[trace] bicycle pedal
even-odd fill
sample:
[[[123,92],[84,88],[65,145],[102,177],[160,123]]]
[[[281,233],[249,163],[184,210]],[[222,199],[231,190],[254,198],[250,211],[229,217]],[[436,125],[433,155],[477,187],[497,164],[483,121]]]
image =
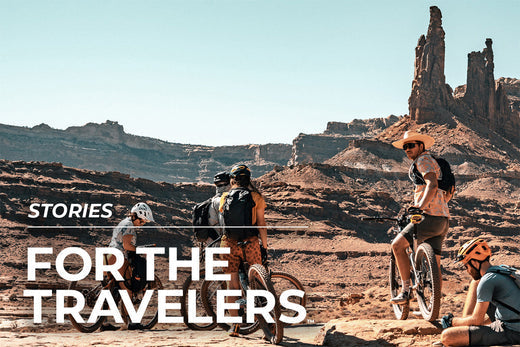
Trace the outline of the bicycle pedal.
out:
[[[422,313],[419,311],[412,311],[412,314],[416,316],[422,316]]]

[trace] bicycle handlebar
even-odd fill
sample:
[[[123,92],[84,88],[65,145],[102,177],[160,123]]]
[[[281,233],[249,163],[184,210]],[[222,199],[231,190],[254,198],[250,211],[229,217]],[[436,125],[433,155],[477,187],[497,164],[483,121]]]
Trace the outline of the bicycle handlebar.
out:
[[[393,217],[361,217],[361,220],[386,220],[397,221],[400,219]]]

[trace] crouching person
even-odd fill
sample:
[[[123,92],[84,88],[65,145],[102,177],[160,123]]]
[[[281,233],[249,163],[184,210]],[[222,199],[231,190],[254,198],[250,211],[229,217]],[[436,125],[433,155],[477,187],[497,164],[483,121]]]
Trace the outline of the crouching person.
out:
[[[444,346],[487,346],[520,344],[520,289],[515,282],[514,278],[504,273],[499,266],[492,266],[490,262],[491,250],[485,240],[475,239],[464,244],[458,251],[458,261],[462,262],[473,280],[470,286],[462,317],[454,318],[452,314],[445,315],[441,320],[444,330],[441,337]],[[485,318],[487,312],[489,318]]]

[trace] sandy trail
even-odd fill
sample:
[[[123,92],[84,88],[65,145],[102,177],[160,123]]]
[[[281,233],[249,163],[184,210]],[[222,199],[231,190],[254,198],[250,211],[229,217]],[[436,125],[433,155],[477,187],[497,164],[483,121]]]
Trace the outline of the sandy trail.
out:
[[[23,332],[0,332],[0,346],[129,346],[247,346],[266,346],[271,345],[262,339],[262,332],[257,332],[251,335],[236,338],[228,337],[224,331],[216,329],[212,331],[194,331],[181,327],[174,327],[170,329],[143,331],[123,331],[97,332],[90,334],[75,332],[43,333]],[[322,325],[303,325],[299,326],[285,327],[284,334],[283,346],[315,346],[314,340]]]

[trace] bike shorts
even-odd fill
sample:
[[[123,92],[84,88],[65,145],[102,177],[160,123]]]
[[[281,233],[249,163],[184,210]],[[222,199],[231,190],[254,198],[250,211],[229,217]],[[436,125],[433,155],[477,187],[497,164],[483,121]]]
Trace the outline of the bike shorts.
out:
[[[262,264],[262,260],[259,240],[258,236],[253,236],[245,239],[242,242],[250,241],[245,247],[245,253],[246,259],[244,259],[244,251],[242,247],[237,245],[238,241],[231,239],[226,236],[223,236],[221,242],[220,247],[230,247],[230,254],[220,254],[220,260],[228,260],[228,266],[223,269],[224,273],[229,274],[238,272],[240,263],[242,261],[247,261],[249,265],[258,264]]]
[[[485,346],[508,345],[513,345],[520,344],[520,332],[509,329],[505,327],[503,321],[497,320],[489,325],[483,326],[469,326],[469,346]]]
[[[436,255],[441,255],[443,241],[448,231],[449,225],[449,218],[442,216],[433,216],[425,214],[424,219],[421,223],[417,224],[417,244],[419,245],[424,242],[430,244]],[[409,243],[411,246],[413,243],[414,224],[409,223],[400,233]]]

